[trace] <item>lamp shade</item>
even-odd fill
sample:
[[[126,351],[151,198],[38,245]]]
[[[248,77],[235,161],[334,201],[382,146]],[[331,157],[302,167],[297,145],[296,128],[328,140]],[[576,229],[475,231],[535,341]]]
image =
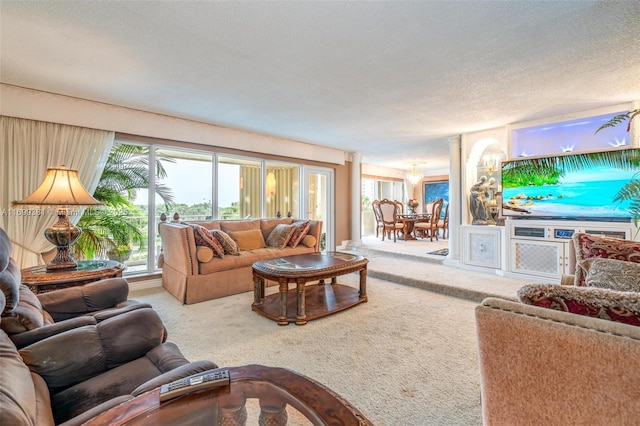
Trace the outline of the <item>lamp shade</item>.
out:
[[[81,206],[102,205],[102,203],[94,198],[87,192],[79,178],[78,171],[61,166],[57,168],[49,168],[41,185],[31,194],[23,200],[14,203],[19,204],[51,206],[69,206],[74,205]]]

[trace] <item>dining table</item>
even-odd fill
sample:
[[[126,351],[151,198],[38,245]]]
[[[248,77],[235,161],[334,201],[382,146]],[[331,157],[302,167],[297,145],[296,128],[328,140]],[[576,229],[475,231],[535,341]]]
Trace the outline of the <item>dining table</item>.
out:
[[[414,227],[415,223],[420,222],[429,222],[431,215],[426,213],[411,213],[409,214],[403,214],[397,215],[398,218],[404,225],[402,233],[405,241],[409,240],[413,240],[417,239],[414,231]]]

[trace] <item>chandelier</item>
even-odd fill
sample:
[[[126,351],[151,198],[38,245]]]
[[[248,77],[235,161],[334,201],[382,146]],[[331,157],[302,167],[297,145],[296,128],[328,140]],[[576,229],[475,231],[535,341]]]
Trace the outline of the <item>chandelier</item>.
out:
[[[413,166],[412,170],[407,172],[405,178],[414,186],[420,182],[424,176],[423,172],[419,170],[416,169],[416,164],[413,164]]]
[[[497,154],[491,155],[484,155],[483,158],[484,169],[489,175],[493,175],[501,166],[501,156]]]

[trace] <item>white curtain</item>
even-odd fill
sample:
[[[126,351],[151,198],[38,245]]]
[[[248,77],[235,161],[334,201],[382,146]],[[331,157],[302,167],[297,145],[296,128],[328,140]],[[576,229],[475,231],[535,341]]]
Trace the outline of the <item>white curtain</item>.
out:
[[[80,179],[89,193],[93,193],[98,183],[113,143],[115,134],[111,132],[52,123],[0,116],[0,225],[7,233],[13,244],[12,256],[21,268],[43,264],[41,253],[51,250],[53,246],[44,238],[44,230],[58,219],[55,212],[50,210],[42,210],[39,216],[36,206],[12,206],[13,202],[23,199],[34,191],[42,182],[47,168],[63,166],[78,170]],[[71,217],[72,222],[76,223],[79,219],[78,215]]]

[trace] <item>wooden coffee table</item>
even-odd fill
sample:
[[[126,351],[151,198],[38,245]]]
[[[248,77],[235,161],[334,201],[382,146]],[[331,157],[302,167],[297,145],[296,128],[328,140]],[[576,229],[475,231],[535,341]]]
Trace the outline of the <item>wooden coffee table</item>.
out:
[[[362,256],[338,252],[297,255],[260,261],[253,264],[254,298],[252,309],[258,313],[283,325],[293,322],[297,325],[304,325],[308,321],[324,317],[367,301],[366,286],[367,265],[368,260]],[[359,289],[337,283],[337,276],[343,275],[358,271],[360,275]],[[279,282],[279,292],[265,297],[265,279]],[[289,284],[297,284],[295,289],[289,290]],[[317,285],[308,286],[305,284],[316,281]],[[324,283],[329,278],[331,283]]]
[[[159,399],[159,387],[105,411],[87,422],[84,426],[121,425],[184,425],[191,424],[242,425],[247,424],[286,425],[288,418],[299,420],[316,425],[373,425],[363,414],[334,392],[320,383],[287,369],[252,365],[223,368],[229,370],[231,379],[230,384],[220,388],[190,393],[161,403]]]

